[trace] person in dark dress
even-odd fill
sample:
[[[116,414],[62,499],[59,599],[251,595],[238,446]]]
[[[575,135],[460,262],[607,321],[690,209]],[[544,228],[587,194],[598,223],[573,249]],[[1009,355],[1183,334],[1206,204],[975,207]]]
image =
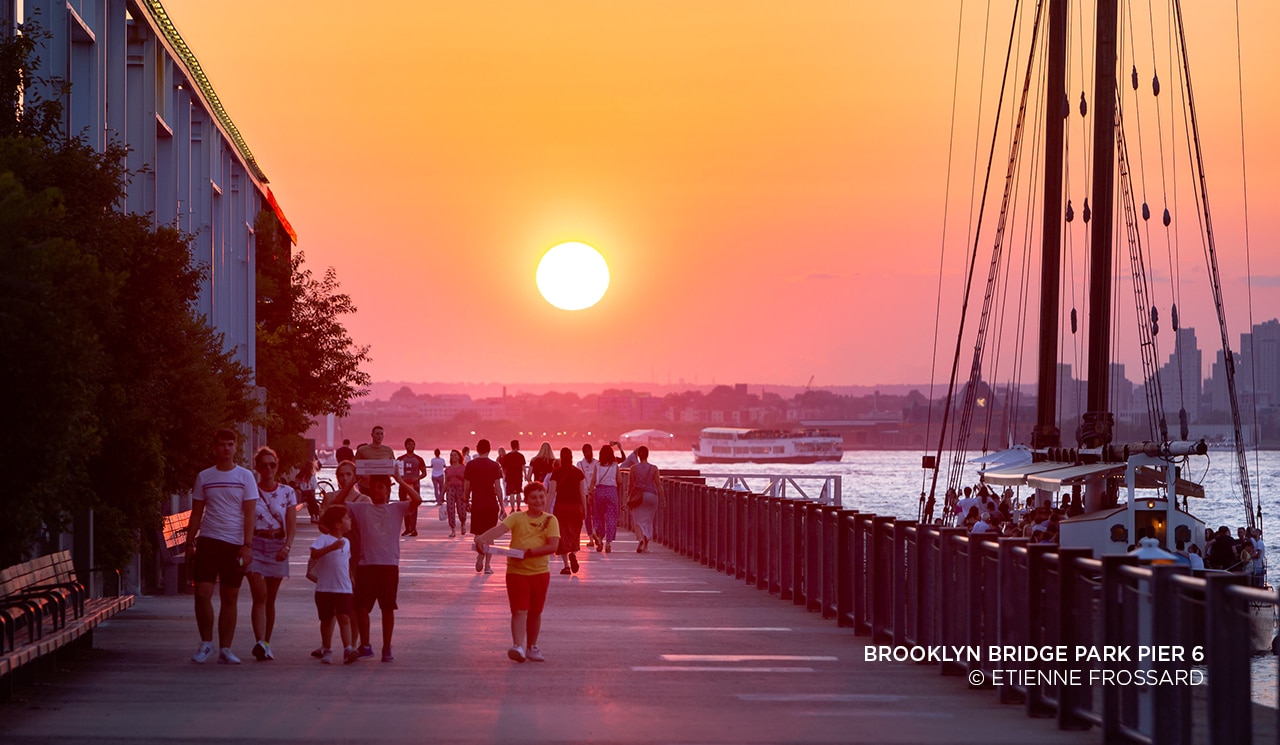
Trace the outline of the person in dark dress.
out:
[[[463,501],[470,505],[469,510],[471,514],[471,532],[476,535],[481,535],[497,524],[500,511],[499,497],[503,475],[501,467],[488,457],[491,445],[487,439],[482,439],[477,442],[476,457],[465,465]],[[476,556],[476,572],[493,573],[490,563],[491,555],[487,553]]]
[[[580,539],[581,531],[587,512],[585,476],[581,470],[572,464],[572,450],[563,447],[560,452],[560,467],[550,474],[550,494],[555,506],[553,512],[560,526],[559,546],[555,553],[562,559],[563,567],[560,574],[571,574],[579,571],[579,564],[576,554],[581,548]]]

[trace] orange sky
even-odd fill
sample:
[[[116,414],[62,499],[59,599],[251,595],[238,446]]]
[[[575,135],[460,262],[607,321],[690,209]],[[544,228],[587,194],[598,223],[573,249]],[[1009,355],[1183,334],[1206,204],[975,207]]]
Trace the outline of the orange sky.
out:
[[[266,173],[313,270],[333,265],[361,311],[346,322],[357,342],[372,345],[374,380],[575,382],[619,380],[702,383],[869,384],[929,381],[958,21],[957,2],[925,1],[911,15],[880,1],[387,2],[364,6],[327,1],[165,0],[168,9]],[[1280,69],[1280,3],[1241,0],[1249,190],[1255,322],[1280,315]],[[1229,297],[1240,295],[1243,260],[1233,3],[1187,3],[1198,103],[1206,145],[1215,222]],[[588,242],[602,251],[613,271],[613,286],[595,309],[573,313],[554,309],[538,295],[533,273],[544,250],[565,239]],[[973,111],[963,109],[957,135],[947,247],[948,274],[960,273],[974,142]],[[1181,313],[1206,348],[1217,336],[1212,317],[1184,298]],[[978,21],[966,20],[963,68],[977,67]],[[942,347],[954,346],[954,292],[947,290]],[[1008,3],[995,2],[993,36],[1005,36]],[[1248,321],[1241,306],[1231,322],[1233,346]],[[1189,267],[1200,265],[1198,244],[1182,248]],[[966,78],[961,99],[972,103],[974,84]],[[1075,174],[1076,209],[1086,186]]]

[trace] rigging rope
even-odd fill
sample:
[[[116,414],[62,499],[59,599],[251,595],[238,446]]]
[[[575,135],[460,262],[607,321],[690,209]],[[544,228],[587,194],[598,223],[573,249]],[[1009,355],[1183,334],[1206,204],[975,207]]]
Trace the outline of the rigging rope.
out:
[[[959,80],[961,42],[965,3],[961,0],[959,10],[959,21],[957,25],[956,58],[953,77],[953,88],[946,176],[944,192],[944,206],[942,226],[942,242],[938,270],[938,299],[935,311],[934,333],[931,362],[936,361],[939,341],[942,298],[942,288],[945,264],[947,227],[948,223],[951,179],[955,138],[955,130]],[[931,374],[927,410],[926,443],[932,438],[933,404],[936,369],[936,364],[931,364]],[[917,517],[923,522],[928,522],[932,514],[932,493],[928,507],[925,502],[925,482],[930,478],[926,471],[922,477],[920,513]],[[936,485],[937,464],[936,459],[933,471],[933,481]]]
[[[1255,321],[1253,313],[1250,231],[1248,188],[1243,97],[1242,46],[1240,27],[1240,17],[1239,0],[1235,0],[1235,24],[1237,47],[1237,86],[1240,126],[1240,147],[1243,194],[1245,262],[1246,266],[1246,289],[1248,322],[1250,330],[1250,387],[1254,393],[1250,396],[1255,447],[1254,452],[1254,472],[1259,492],[1257,508],[1258,527],[1261,527],[1263,501],[1261,492],[1260,475],[1261,471],[1256,444],[1260,442],[1260,433],[1258,429],[1258,412],[1256,391],[1258,386]],[[1239,439],[1242,433],[1237,431],[1235,436]]]
[[[961,354],[963,347],[963,333],[972,286],[973,271],[976,265],[978,246],[978,236],[985,211],[986,194],[990,186],[990,174],[993,166],[997,139],[993,134],[987,165],[987,175],[978,209],[978,231],[973,232],[974,240],[965,285],[956,348],[953,356],[952,367],[939,438],[936,456],[940,462],[945,443],[948,421],[954,396]],[[1006,58],[995,120],[997,133],[1000,114],[1003,107],[1004,91],[1007,83],[1013,43],[1013,35],[1011,29],[1009,47],[1006,53]],[[960,477],[958,473],[949,474],[949,483],[958,482]],[[1016,16],[1022,0],[1016,0],[1014,10],[1015,17],[1014,28],[1016,28]],[[951,509],[952,505],[948,502],[947,509]],[[936,472],[934,483],[936,492]]]
[[[1206,242],[1205,255],[1211,279],[1211,287],[1218,320],[1225,366],[1227,371],[1226,378],[1236,436],[1235,446],[1242,501],[1246,510],[1247,526],[1252,529],[1257,526],[1253,510],[1251,487],[1248,475],[1247,459],[1240,436],[1242,429],[1234,373],[1234,358],[1230,346],[1218,266],[1216,246],[1213,231],[1200,137],[1194,99],[1180,0],[1173,0],[1175,9],[1190,130],[1195,148],[1195,165],[1198,177],[1199,189],[1197,200],[1203,211],[1203,225]]]

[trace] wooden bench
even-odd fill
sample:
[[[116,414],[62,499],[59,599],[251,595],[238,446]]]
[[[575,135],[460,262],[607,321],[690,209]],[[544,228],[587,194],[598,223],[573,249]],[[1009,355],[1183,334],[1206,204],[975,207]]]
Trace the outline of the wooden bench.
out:
[[[83,585],[78,581],[69,551],[63,551],[0,570],[0,678],[32,661],[82,638],[91,639],[91,631],[104,621],[134,604],[134,596],[91,598]]]
[[[191,515],[191,510],[165,516],[157,538],[159,556],[162,562],[163,590],[165,594],[176,594],[190,582],[179,582],[179,565],[185,565],[187,536],[187,530]]]

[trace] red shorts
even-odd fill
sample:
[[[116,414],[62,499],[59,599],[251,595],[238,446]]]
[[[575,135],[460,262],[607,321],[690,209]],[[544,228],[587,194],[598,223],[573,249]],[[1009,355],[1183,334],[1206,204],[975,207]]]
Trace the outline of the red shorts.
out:
[[[505,576],[510,608],[513,612],[518,611],[527,611],[534,616],[542,613],[545,603],[550,581],[550,572],[531,575],[520,575],[507,572]]]

